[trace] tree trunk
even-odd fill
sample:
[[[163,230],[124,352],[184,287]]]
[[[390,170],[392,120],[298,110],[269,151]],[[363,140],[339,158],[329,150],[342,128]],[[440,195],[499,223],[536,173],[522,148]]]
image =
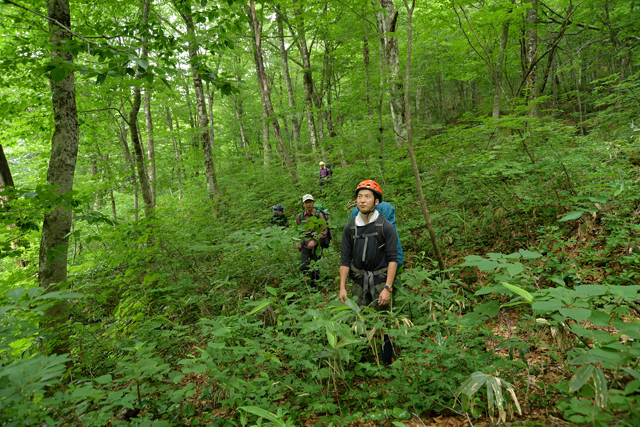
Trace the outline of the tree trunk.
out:
[[[54,124],[51,154],[47,174],[47,185],[59,187],[55,191],[59,194],[70,193],[73,189],[73,183],[79,143],[79,128],[75,95],[74,73],[72,69],[68,76],[57,82],[50,78]],[[66,289],[68,247],[72,218],[72,206],[58,205],[51,211],[45,213],[42,229],[39,256],[39,284],[47,293]],[[50,43],[54,50],[51,53],[53,62],[63,61],[73,64],[73,56],[69,49],[64,48],[71,39],[71,34],[59,26],[58,22],[70,29],[71,23],[69,0],[48,0],[47,7],[49,21]],[[55,327],[63,324],[67,321],[68,309],[66,300],[55,300],[56,302],[44,312],[42,323],[44,327]],[[50,353],[62,354],[69,350],[68,331],[60,331],[49,347]]]
[[[370,57],[369,52],[368,37],[365,35],[363,39],[363,52],[364,68],[366,80],[365,83],[366,91],[367,113],[369,117],[373,117],[373,112],[371,96],[372,88],[370,77],[370,73],[369,69],[370,65]]]
[[[508,40],[509,28],[509,20],[508,19],[503,23],[498,56],[496,62],[494,81],[494,92],[492,118],[499,120],[500,116],[501,98],[503,89],[502,88],[502,81],[503,67],[506,48]]]
[[[308,127],[311,146],[313,152],[317,153],[319,145],[316,127],[315,118],[313,114],[313,80],[309,53],[306,41],[306,35],[304,25],[304,21],[301,16],[302,12],[299,8],[294,11],[299,17],[297,45],[299,49],[303,65],[303,81],[305,104],[305,111],[307,118]]]
[[[194,115],[192,109],[192,105],[189,88],[189,83],[185,79],[185,89],[187,105],[189,113],[189,117],[190,127],[191,130],[195,130],[195,124]],[[191,144],[194,149],[198,147],[198,141],[196,137],[192,137]]]
[[[400,74],[399,55],[398,41],[396,35],[383,38],[384,46],[384,56],[386,63],[388,74],[387,79],[389,94],[389,99],[397,147],[401,149],[407,137],[406,129],[403,98],[404,92],[403,85]],[[379,22],[378,28],[384,30],[380,36],[387,33],[395,33],[398,14],[394,7],[393,0],[380,0],[380,7],[385,11],[375,13]]]
[[[298,181],[296,173],[286,149],[277,117],[274,112],[270,96],[270,92],[264,65],[261,47],[261,41],[260,26],[256,14],[254,1],[250,0],[250,9],[253,26],[253,34],[255,38],[256,51],[256,55],[258,62],[258,74],[262,81],[263,95],[263,101],[267,112],[273,124],[274,132],[285,163],[290,173],[293,184],[297,184]]]
[[[151,111],[150,86],[149,84],[145,92],[144,101],[145,122],[147,130],[147,149],[149,164],[148,173],[149,171],[150,192],[152,207],[156,206],[157,202],[156,195],[156,172],[155,151],[153,135],[153,125]]]
[[[528,102],[530,107],[530,117],[538,117],[538,111],[537,100],[538,96],[537,83],[537,65],[533,65],[537,62],[537,10],[538,0],[531,0],[532,8],[527,8],[526,13],[525,49],[527,70],[529,71],[526,82]]]
[[[127,141],[126,122],[124,118],[122,118],[120,123],[118,126],[118,136],[123,146],[124,152],[125,161],[129,168],[130,174],[131,172],[130,179],[132,184],[134,204],[134,221],[138,221],[138,191],[135,168],[134,162],[131,155],[129,147]],[[120,111],[123,111],[123,104],[121,102]]]
[[[133,100],[131,109],[129,113],[129,125],[131,137],[135,155],[139,182],[144,204],[145,212],[145,217],[150,217],[152,212],[153,203],[149,187],[148,178],[145,168],[144,161],[144,152],[140,135],[138,123],[138,114],[141,103],[141,92],[139,86],[134,86],[133,91]],[[147,25],[150,7],[150,0],[145,0],[142,13],[142,27]],[[146,39],[143,37],[141,52],[141,58],[145,59],[148,57]],[[140,79],[140,74],[138,71],[135,78],[138,80]]]
[[[169,108],[165,106],[167,123],[169,131],[173,144],[175,159],[175,169],[177,174],[177,178],[179,193],[179,200],[182,200],[183,195],[182,184],[181,162],[179,149],[177,140],[174,133],[173,129],[173,125]]]
[[[426,222],[428,231],[433,245],[435,254],[441,271],[446,270],[446,265],[440,251],[439,245],[437,239],[423,193],[420,175],[414,150],[413,139],[413,132],[411,124],[411,112],[409,99],[410,85],[410,68],[412,44],[412,15],[415,3],[415,0],[412,1],[411,7],[409,7],[408,0],[404,0],[408,13],[408,30],[407,53],[404,88],[405,89],[404,98],[404,105],[405,119],[407,134],[407,148],[410,156],[416,184],[420,206]]]
[[[291,111],[290,115],[292,122],[293,140],[296,146],[298,146],[300,142],[300,124],[297,116],[295,98],[292,84],[288,64],[288,56],[284,41],[284,33],[282,23],[282,17],[280,7],[279,5],[276,6],[277,20],[276,18],[279,43],[279,48],[283,69],[283,75],[285,82],[287,93],[289,106]]]
[[[212,150],[215,150],[215,142],[214,121],[213,110],[214,96],[215,92],[210,92],[210,85],[208,80],[206,84],[208,103],[209,117],[210,121],[209,132],[210,143]]]
[[[210,198],[213,199],[220,193],[217,187],[217,180],[213,158],[209,130],[209,122],[207,114],[203,87],[201,78],[198,67],[198,48],[195,37],[195,29],[191,12],[190,6],[183,4],[180,13],[184,21],[187,28],[188,38],[188,49],[191,69],[193,77],[196,100],[199,122],[199,128],[200,138],[204,161],[207,190]]]
[[[145,214],[147,218],[151,216],[152,206],[151,194],[149,188],[148,179],[145,168],[144,161],[144,150],[141,143],[138,127],[137,115],[141,104],[141,94],[139,88],[134,88],[134,96],[132,106],[128,118],[131,137],[134,150],[138,180],[144,204]]]
[[[382,163],[384,147],[383,138],[384,130],[382,113],[384,98],[384,82],[385,68],[384,41],[383,37],[384,31],[383,23],[381,19],[377,19],[377,33],[379,56],[379,72],[380,76],[379,85],[379,97],[377,106],[378,114],[378,146],[380,165]]]

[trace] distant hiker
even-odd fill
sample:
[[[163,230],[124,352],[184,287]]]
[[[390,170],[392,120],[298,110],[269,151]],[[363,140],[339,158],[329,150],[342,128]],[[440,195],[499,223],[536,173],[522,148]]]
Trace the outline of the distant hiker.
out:
[[[303,242],[297,244],[297,248],[301,251],[301,270],[308,278],[311,271],[310,283],[310,287],[317,288],[317,282],[319,279],[319,272],[316,266],[310,267],[311,261],[317,262],[321,258],[322,250],[322,245],[328,233],[328,226],[322,227],[318,227],[314,224],[311,224],[310,218],[315,217],[326,223],[327,219],[324,214],[315,208],[315,200],[311,194],[305,194],[302,199],[304,210],[297,215],[296,220],[296,225],[308,224]],[[322,228],[322,232],[317,230]]]
[[[343,230],[340,264],[340,283],[339,300],[344,303],[347,298],[346,282],[349,277],[353,280],[352,292],[357,304],[361,307],[369,305],[377,311],[384,311],[390,308],[392,300],[392,292],[398,266],[398,236],[394,227],[376,208],[382,200],[382,190],[379,184],[372,180],[365,180],[358,184],[355,191],[359,213],[356,217],[352,218]],[[384,364],[390,364],[393,350],[389,337],[385,333],[382,357]]]
[[[284,212],[284,207],[281,203],[273,206],[273,214],[270,220],[270,226],[279,226],[284,228],[288,227],[287,218]]]
[[[318,182],[321,187],[325,182],[331,178],[332,174],[333,173],[331,168],[330,165],[326,165],[322,160],[319,164],[320,168]]]

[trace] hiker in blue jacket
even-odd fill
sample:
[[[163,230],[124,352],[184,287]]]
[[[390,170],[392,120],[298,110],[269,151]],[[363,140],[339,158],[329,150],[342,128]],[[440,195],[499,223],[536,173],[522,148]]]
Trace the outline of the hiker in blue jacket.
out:
[[[398,236],[395,228],[385,217],[376,210],[376,206],[382,201],[382,190],[379,184],[372,180],[361,181],[356,188],[357,207],[360,213],[346,225],[343,232],[341,248],[340,269],[340,285],[339,298],[341,302],[345,303],[347,296],[346,284],[348,277],[353,281],[352,292],[357,304],[362,307],[369,305],[377,311],[389,310],[392,300],[393,287],[398,266]],[[393,351],[389,337],[385,334],[382,357],[384,364],[390,364]]]

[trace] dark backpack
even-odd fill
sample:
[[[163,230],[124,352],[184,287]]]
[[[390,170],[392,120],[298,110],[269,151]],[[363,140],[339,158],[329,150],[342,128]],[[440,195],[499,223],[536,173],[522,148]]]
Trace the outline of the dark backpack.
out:
[[[330,243],[332,239],[331,230],[329,226],[329,212],[322,204],[318,203],[315,207],[315,217],[319,219],[323,219],[326,221],[327,233],[325,239],[321,242],[320,246],[323,248],[330,248]],[[305,211],[303,209],[298,215],[298,221],[302,224],[302,219]],[[322,214],[323,218],[318,214]]]
[[[385,218],[384,214],[379,214],[375,222],[375,232],[366,234],[358,235],[357,233],[356,218],[354,217],[350,219],[349,225],[351,233],[352,243],[355,243],[355,240],[359,238],[376,237],[379,243],[379,248],[385,247],[386,243],[383,232],[383,226]]]

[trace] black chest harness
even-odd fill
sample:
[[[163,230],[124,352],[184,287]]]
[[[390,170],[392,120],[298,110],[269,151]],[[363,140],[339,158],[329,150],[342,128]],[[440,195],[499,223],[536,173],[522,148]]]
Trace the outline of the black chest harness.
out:
[[[387,275],[387,267],[373,271],[368,271],[356,268],[352,261],[350,268],[353,274],[356,279],[363,279],[363,294],[362,299],[358,304],[363,306],[368,304],[367,299],[368,295],[371,295],[371,301],[375,300],[375,286],[374,277],[386,279]],[[375,232],[358,235],[356,223],[356,217],[352,218],[349,223],[350,227],[352,242],[352,246],[355,250],[355,243],[357,239],[365,239],[364,248],[361,259],[363,263],[365,262],[369,237],[376,237],[378,241],[379,245],[378,249],[383,248],[386,244],[383,232],[383,227],[385,219],[385,215],[379,214],[375,222]]]

